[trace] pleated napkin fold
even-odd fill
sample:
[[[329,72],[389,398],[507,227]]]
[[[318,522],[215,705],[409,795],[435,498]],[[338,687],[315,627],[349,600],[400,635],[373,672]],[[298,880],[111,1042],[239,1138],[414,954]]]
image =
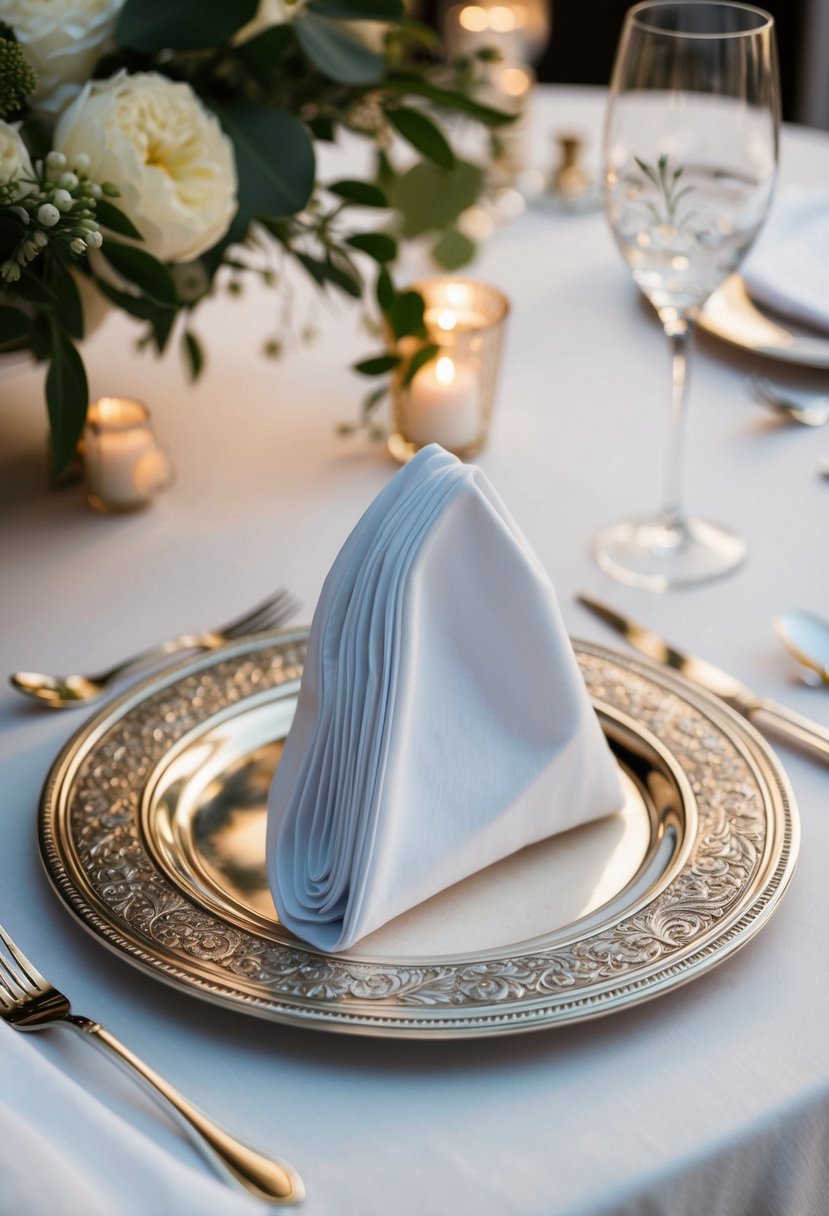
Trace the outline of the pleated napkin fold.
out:
[[[829,331],[829,189],[790,189],[779,194],[774,204],[769,219],[754,248],[747,258],[742,273],[752,299],[783,315],[824,331]]]
[[[548,576],[484,474],[432,444],[402,468],[362,516],[331,567],[314,615],[297,710],[271,789],[268,824],[268,876],[281,922],[321,951],[341,951],[415,904],[530,843],[615,811],[623,800],[618,771],[587,694]]]

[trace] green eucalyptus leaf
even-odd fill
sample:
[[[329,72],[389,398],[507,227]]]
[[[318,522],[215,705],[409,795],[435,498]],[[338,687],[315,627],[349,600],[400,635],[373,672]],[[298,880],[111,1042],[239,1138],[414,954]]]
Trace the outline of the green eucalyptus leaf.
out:
[[[178,313],[176,308],[161,306],[145,296],[134,296],[127,292],[120,291],[104,280],[97,277],[95,281],[99,290],[118,308],[137,319],[148,322],[151,328],[156,347],[160,353],[164,351],[171,335]]]
[[[390,275],[385,266],[381,268],[377,281],[376,288],[376,298],[381,311],[386,315],[389,311],[395,297],[395,289]]]
[[[54,308],[58,302],[54,293],[32,270],[26,270],[14,285],[14,290],[18,295],[32,303],[48,308]]]
[[[135,285],[146,296],[157,304],[170,308],[176,308],[178,301],[175,284],[171,274],[165,265],[143,249],[108,241],[103,244],[101,251],[108,262],[122,277]]]
[[[397,255],[397,244],[393,238],[383,233],[368,233],[364,234],[355,234],[347,238],[347,244],[353,248],[365,253],[380,264],[394,261]]]
[[[476,245],[471,239],[456,229],[451,227],[444,230],[432,250],[432,255],[435,260],[443,269],[452,271],[467,265],[475,257]]]
[[[15,345],[19,346],[25,343],[29,336],[30,328],[30,318],[20,310],[10,306],[0,305],[0,349],[8,349]]]
[[[504,112],[476,101],[471,97],[457,90],[440,87],[414,73],[397,72],[388,76],[383,85],[399,93],[420,96],[448,110],[464,113],[492,127],[507,125],[516,121],[517,115]]]
[[[392,302],[388,312],[389,320],[394,334],[397,339],[407,336],[425,336],[424,317],[424,301],[422,296],[416,291],[411,290],[397,294]]]
[[[305,207],[313,192],[315,173],[314,149],[306,127],[295,115],[270,106],[241,101],[215,107],[224,128],[234,142],[239,183],[239,204],[242,211],[255,216],[280,217],[294,215]]]
[[[235,54],[245,65],[258,82],[266,88],[270,83],[274,72],[289,49],[295,45],[295,37],[291,23],[272,26],[235,48]]]
[[[469,162],[459,161],[451,172],[441,171],[428,162],[420,162],[399,178],[391,192],[391,200],[402,216],[404,237],[412,238],[432,230],[442,230],[455,222],[460,214],[476,202],[484,186],[484,172],[482,168]]]
[[[97,200],[95,212],[95,217],[100,226],[120,235],[143,241],[142,235],[124,212],[109,200],[103,197]]]
[[[54,311],[61,324],[70,336],[79,340],[84,337],[84,318],[82,300],[75,280],[67,267],[56,259],[51,259],[50,286],[56,297]]]
[[[118,18],[115,35],[118,45],[123,48],[151,53],[167,50],[202,50],[220,47],[229,43],[233,34],[253,18],[258,8],[257,0],[179,0],[127,0]]]
[[[324,273],[327,280],[355,299],[361,298],[363,290],[362,280],[354,267],[344,258],[333,260],[329,258],[324,267]]]
[[[52,475],[56,478],[65,472],[73,457],[85,421],[89,398],[87,378],[80,355],[60,325],[53,320],[51,328],[50,364],[46,379],[46,398],[51,430]]]
[[[326,187],[329,192],[343,199],[347,202],[355,205],[378,208],[389,208],[389,202],[385,193],[379,187],[368,182],[356,180],[340,180]]]
[[[353,365],[353,369],[360,374],[371,377],[385,374],[397,367],[402,360],[400,355],[384,354],[367,359]]]
[[[428,343],[417,350],[409,361],[403,381],[404,386],[410,384],[414,377],[422,367],[428,363],[436,356],[440,349],[439,346],[433,343]]]
[[[405,106],[399,106],[386,112],[387,118],[401,136],[423,155],[441,168],[448,170],[454,169],[456,162],[455,155],[445,137],[436,124],[422,112]]]
[[[355,86],[378,83],[385,73],[385,59],[352,36],[340,25],[326,17],[320,16],[310,9],[305,9],[292,23],[298,43],[309,61],[324,75],[336,83]]]
[[[191,383],[198,378],[204,366],[204,354],[200,343],[194,334],[189,330],[185,330],[182,339],[182,349],[188,365]]]

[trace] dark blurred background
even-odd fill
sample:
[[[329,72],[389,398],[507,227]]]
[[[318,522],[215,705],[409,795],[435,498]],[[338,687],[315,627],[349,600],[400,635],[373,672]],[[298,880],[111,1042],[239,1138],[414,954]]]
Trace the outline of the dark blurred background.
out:
[[[761,0],[759,5],[775,17],[780,60],[783,107],[785,120],[829,128],[829,0]],[[551,0],[552,35],[547,48],[536,67],[539,80],[544,82],[605,85],[609,80],[614,54],[625,12],[634,0]],[[421,12],[428,21],[439,22],[440,0],[425,0]]]

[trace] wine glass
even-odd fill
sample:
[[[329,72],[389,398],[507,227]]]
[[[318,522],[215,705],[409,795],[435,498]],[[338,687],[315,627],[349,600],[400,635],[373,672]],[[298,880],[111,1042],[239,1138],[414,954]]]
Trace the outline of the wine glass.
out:
[[[670,343],[673,382],[665,504],[655,516],[608,526],[597,536],[593,550],[600,567],[622,582],[656,591],[697,583],[726,573],[741,563],[747,549],[742,538],[724,527],[684,514],[681,489],[682,445],[690,344],[701,308],[715,289],[735,270],[756,237],[768,212],[776,174],[779,124],[779,88],[773,17],[747,4],[693,0],[647,0],[628,10],[615,62],[605,132],[606,211],[613,234],[637,284],[656,310]]]

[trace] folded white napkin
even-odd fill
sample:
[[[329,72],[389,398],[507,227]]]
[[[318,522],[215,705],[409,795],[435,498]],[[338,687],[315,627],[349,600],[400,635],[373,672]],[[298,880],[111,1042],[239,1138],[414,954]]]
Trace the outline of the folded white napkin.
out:
[[[820,329],[829,329],[829,192],[825,189],[792,189],[780,193],[773,206],[767,224],[743,266],[742,273],[751,297],[757,302],[795,320]]]
[[[420,901],[524,846],[615,810],[623,803],[618,771],[590,702],[547,575],[483,473],[432,444],[405,466],[373,502],[346,541],[325,582],[311,629],[297,712],[270,792],[268,832],[268,875],[283,924],[319,949],[340,951]]]

